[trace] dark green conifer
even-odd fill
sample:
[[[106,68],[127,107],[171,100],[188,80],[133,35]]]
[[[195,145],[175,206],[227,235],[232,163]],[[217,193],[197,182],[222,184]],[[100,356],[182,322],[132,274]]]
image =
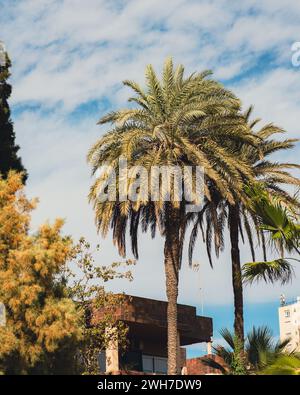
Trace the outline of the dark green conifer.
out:
[[[23,182],[25,182],[27,178],[27,173],[18,154],[20,147],[15,142],[15,135],[9,107],[8,100],[11,94],[12,88],[10,84],[7,81],[10,76],[10,71],[11,63],[9,57],[2,46],[0,41],[0,118],[0,173],[3,178],[6,178],[9,171],[14,170],[18,172],[24,172]]]

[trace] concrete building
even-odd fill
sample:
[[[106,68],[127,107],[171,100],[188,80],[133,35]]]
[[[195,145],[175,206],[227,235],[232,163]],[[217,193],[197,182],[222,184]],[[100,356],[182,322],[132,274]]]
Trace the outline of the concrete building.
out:
[[[138,297],[128,296],[123,306],[116,312],[118,320],[125,322],[129,328],[128,339],[129,337],[129,347],[125,353],[119,352],[116,340],[112,343],[100,357],[100,367],[103,372],[114,374],[124,374],[128,372],[135,374],[163,374],[167,373],[167,302]],[[179,363],[181,371],[186,365],[186,356],[184,346],[203,342],[210,343],[213,331],[212,319],[207,317],[197,316],[195,307],[178,304],[178,346],[180,349],[180,359]],[[98,318],[101,319],[101,311],[98,311]]]
[[[281,299],[281,305],[279,308],[279,318],[280,336],[280,340],[282,341],[290,337],[290,342],[287,347],[287,350],[290,351],[294,350],[300,352],[300,296],[295,301],[286,303],[284,296]]]

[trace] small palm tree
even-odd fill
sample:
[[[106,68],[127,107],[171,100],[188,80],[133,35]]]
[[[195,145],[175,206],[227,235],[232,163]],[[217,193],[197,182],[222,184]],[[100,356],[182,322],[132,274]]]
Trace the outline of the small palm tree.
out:
[[[226,342],[227,346],[219,346],[213,347],[214,354],[220,358],[223,363],[218,362],[212,358],[206,357],[201,359],[205,365],[220,371],[224,375],[246,375],[246,364],[244,351],[244,347],[239,338],[235,334],[231,333],[228,329],[225,328],[220,330],[220,333],[225,342]]]
[[[251,372],[257,372],[264,368],[271,361],[275,359],[284,353],[285,348],[291,339],[287,339],[283,341],[274,342],[272,332],[268,327],[264,326],[256,328],[254,326],[247,336],[247,340],[245,350],[247,356],[248,370]]]
[[[267,327],[264,326],[256,328],[254,327],[247,335],[245,341],[245,349],[241,354],[241,344],[238,337],[227,329],[223,329],[219,332],[228,346],[218,346],[214,347],[214,353],[224,361],[224,364],[218,363],[210,358],[204,358],[204,363],[209,366],[219,370],[224,374],[236,375],[247,374],[257,374],[265,372],[268,366],[276,362],[282,357],[289,356],[284,352],[285,348],[289,342],[289,339],[281,342],[274,343],[271,330]]]
[[[184,69],[181,64],[174,70],[172,60],[168,59],[165,64],[161,82],[150,64],[146,70],[146,90],[142,89],[138,84],[132,81],[125,81],[124,84],[132,89],[136,95],[128,100],[138,107],[111,112],[100,120],[100,124],[112,124],[111,128],[91,149],[88,155],[88,161],[92,166],[94,175],[101,166],[109,164],[117,176],[116,186],[119,187],[119,157],[125,158],[129,166],[141,166],[150,174],[154,166],[176,166],[182,169],[186,166],[203,166],[205,170],[205,181],[204,192],[207,200],[211,201],[210,186],[213,184],[223,198],[232,203],[234,202],[233,189],[237,197],[242,190],[245,177],[251,178],[252,174],[247,164],[238,157],[230,148],[230,143],[239,140],[249,144],[255,144],[256,140],[250,132],[244,118],[238,115],[240,104],[236,97],[217,82],[208,78],[210,72],[195,73],[187,77],[184,76]],[[98,230],[105,236],[111,227],[113,231],[113,239],[121,255],[126,255],[126,233],[129,228],[133,254],[138,258],[138,230],[145,232],[150,229],[153,238],[158,228],[165,241],[164,250],[164,261],[168,307],[168,374],[178,373],[177,315],[178,280],[182,254],[183,241],[190,217],[186,210],[187,200],[178,201],[172,195],[166,202],[165,191],[161,190],[158,198],[154,202],[149,194],[143,194],[140,190],[135,201],[120,198],[118,193],[114,201],[104,201],[99,198],[99,191],[110,174],[101,173],[91,188],[89,198],[93,202]],[[129,183],[125,195],[133,186]]]

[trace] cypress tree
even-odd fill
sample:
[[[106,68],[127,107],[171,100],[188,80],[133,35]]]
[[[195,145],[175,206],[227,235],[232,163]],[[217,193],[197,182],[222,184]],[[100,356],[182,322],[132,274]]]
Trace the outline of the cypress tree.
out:
[[[6,178],[9,171],[13,170],[24,173],[23,180],[24,184],[27,178],[27,173],[22,163],[21,159],[18,155],[19,147],[15,142],[15,135],[9,107],[8,100],[11,94],[12,88],[10,84],[7,81],[10,76],[10,71],[11,63],[9,57],[2,46],[0,41],[0,107],[0,175],[4,178]]]

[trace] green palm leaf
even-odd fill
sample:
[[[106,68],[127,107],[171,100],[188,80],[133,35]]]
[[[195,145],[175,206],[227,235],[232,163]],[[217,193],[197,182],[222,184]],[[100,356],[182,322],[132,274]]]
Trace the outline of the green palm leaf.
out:
[[[243,273],[243,278],[244,282],[252,284],[253,282],[263,280],[267,283],[268,282],[273,283],[277,281],[280,281],[282,285],[283,285],[291,281],[294,275],[294,271],[293,266],[289,263],[287,259],[277,259],[272,261],[252,262],[244,264],[242,269]]]

